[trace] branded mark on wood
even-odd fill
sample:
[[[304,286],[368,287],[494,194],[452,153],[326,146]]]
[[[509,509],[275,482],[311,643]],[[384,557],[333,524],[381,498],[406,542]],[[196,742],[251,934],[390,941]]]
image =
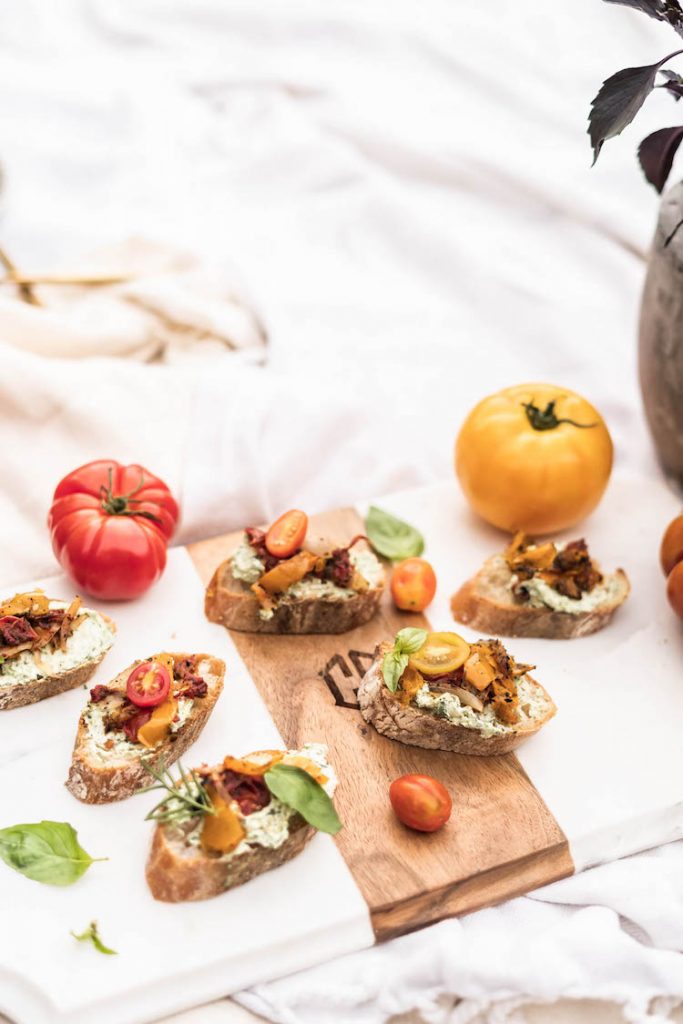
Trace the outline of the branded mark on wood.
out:
[[[357,698],[358,688],[356,681],[362,678],[374,659],[374,654],[353,649],[348,651],[346,657],[338,653],[332,656],[328,661],[323,670],[318,673],[326,684],[337,706],[356,710],[360,708]]]

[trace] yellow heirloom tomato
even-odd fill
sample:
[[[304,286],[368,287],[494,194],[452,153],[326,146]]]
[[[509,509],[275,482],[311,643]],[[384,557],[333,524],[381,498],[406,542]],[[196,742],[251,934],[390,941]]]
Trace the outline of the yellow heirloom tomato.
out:
[[[456,473],[466,497],[475,511],[491,524],[508,531],[522,530],[531,534],[552,533],[570,527],[589,514],[598,505],[609,479],[612,465],[613,447],[609,432],[601,416],[592,405],[576,393],[548,384],[526,384],[505,389],[484,399],[470,412],[457,438],[455,452]]]

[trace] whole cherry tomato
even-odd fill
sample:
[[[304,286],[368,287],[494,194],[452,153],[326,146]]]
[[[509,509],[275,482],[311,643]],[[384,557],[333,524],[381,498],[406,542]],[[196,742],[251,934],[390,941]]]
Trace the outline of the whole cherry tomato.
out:
[[[437,585],[436,575],[430,563],[421,558],[413,557],[405,560],[394,568],[391,580],[391,591],[394,602],[398,609],[406,611],[422,611],[430,604],[434,597]]]
[[[164,702],[170,693],[171,683],[169,672],[165,666],[157,662],[146,661],[140,664],[129,675],[126,688],[127,697],[132,703],[141,708],[154,707]]]
[[[389,794],[393,809],[400,821],[407,826],[418,831],[433,832],[442,827],[450,817],[452,809],[452,800],[446,788],[437,780],[427,775],[410,774],[399,777],[391,784]]]
[[[305,538],[308,527],[308,516],[300,510],[291,510],[279,517],[270,527],[266,534],[265,545],[269,553],[275,557],[284,559],[289,557],[299,550]]]
[[[683,515],[679,515],[671,521],[664,534],[660,549],[660,561],[664,574],[668,576],[671,571],[676,564],[683,559]]]
[[[455,453],[456,473],[464,493],[472,508],[489,523],[509,532],[521,530],[531,534],[553,533],[570,527],[589,514],[600,501],[609,480],[612,464],[613,446],[606,424],[596,409],[585,399],[570,390],[547,384],[537,383],[510,387],[482,400],[468,415],[457,438]]]
[[[683,561],[675,564],[668,576],[667,583],[667,595],[670,605],[678,616],[683,620]]]
[[[63,568],[84,591],[103,600],[131,599],[143,593],[159,578],[165,567],[167,545],[174,531],[179,514],[178,505],[164,482],[139,465],[124,466],[113,460],[99,460],[78,468],[64,478],[56,488],[48,518],[53,549]]]

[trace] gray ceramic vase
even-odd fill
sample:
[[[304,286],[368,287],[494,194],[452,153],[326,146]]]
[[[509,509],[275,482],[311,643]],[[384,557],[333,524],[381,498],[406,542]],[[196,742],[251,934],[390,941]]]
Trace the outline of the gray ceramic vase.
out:
[[[683,490],[683,183],[679,183],[666,192],[661,204],[657,227],[650,255],[641,307],[639,334],[639,374],[645,412],[661,465],[668,476]]]

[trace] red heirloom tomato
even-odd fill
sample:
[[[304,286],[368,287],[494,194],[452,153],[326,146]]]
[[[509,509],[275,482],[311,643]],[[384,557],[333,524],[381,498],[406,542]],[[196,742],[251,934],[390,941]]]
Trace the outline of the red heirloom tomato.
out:
[[[157,662],[146,661],[142,663],[135,668],[128,677],[126,690],[128,699],[138,707],[154,707],[164,702],[169,695],[171,684],[170,674],[165,666]]]
[[[433,569],[429,562],[421,558],[413,557],[403,561],[394,569],[391,580],[391,591],[394,602],[398,609],[406,611],[423,611],[432,601],[436,591],[437,583],[436,577]]]
[[[305,538],[308,526],[308,516],[300,510],[292,510],[283,514],[270,526],[265,538],[265,546],[271,555],[278,558],[288,558],[299,550]]]
[[[391,804],[399,820],[407,826],[418,831],[431,832],[438,830],[448,821],[452,810],[452,800],[446,788],[437,780],[430,776],[413,774],[403,776],[392,782],[389,793]]]
[[[167,545],[174,531],[179,514],[178,505],[164,482],[139,465],[124,466],[112,460],[98,460],[78,468],[64,478],[56,488],[48,518],[53,550],[62,567],[85,592],[104,600],[123,600],[138,597],[159,578],[165,567]]]
[[[666,530],[663,537],[660,550],[660,560],[663,571],[667,576],[676,564],[683,559],[683,515],[679,515],[671,521]]]

